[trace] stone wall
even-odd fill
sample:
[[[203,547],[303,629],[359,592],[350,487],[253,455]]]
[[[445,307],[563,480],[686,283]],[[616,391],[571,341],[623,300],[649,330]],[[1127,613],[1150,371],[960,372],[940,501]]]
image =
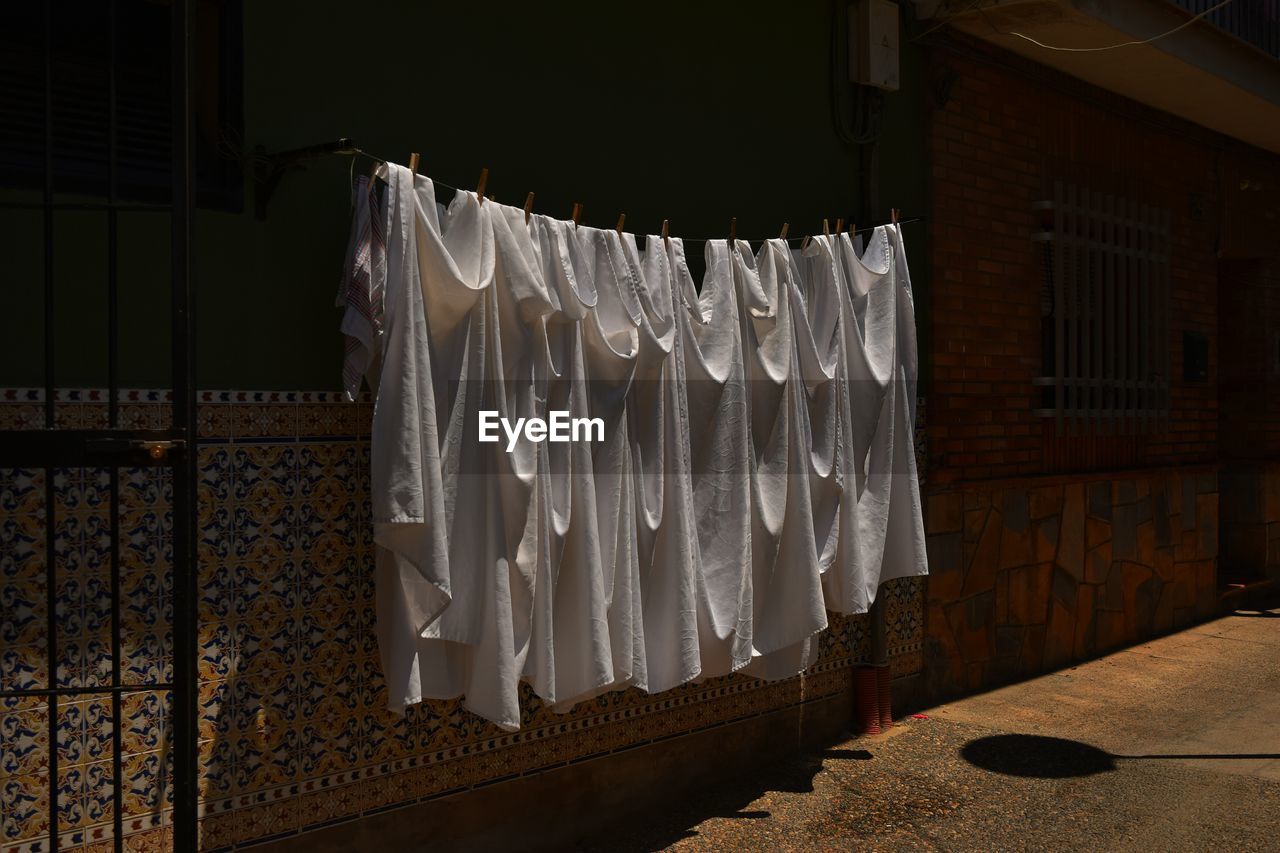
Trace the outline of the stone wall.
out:
[[[935,488],[928,497],[927,525],[930,571],[927,587],[923,690],[931,699],[980,689],[1045,672],[1190,624],[1211,614],[1217,608],[1218,476],[1212,465],[1195,468],[1113,474],[1087,479],[1039,478]]]

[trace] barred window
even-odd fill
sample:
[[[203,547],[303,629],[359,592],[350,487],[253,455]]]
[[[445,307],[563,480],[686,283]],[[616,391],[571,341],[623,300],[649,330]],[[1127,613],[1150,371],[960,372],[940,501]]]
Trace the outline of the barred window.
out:
[[[96,0],[61,0],[51,12],[48,49],[50,79],[46,80],[46,3],[5,3],[6,25],[0,29],[0,162],[0,185],[7,190],[39,190],[44,186],[46,149],[52,158],[55,192],[95,197],[108,195],[112,88],[115,94],[115,161],[118,198],[126,202],[166,203],[171,194],[169,4],[150,0],[118,0],[113,5]],[[242,0],[199,0],[194,5],[197,33],[192,85],[197,203],[202,207],[239,213],[243,202]],[[52,145],[46,145],[46,118],[52,133]]]
[[[1036,203],[1041,229],[1032,237],[1042,245],[1041,317],[1042,321],[1042,374],[1034,383],[1042,388],[1039,415],[1056,420],[1055,434],[1101,432],[1141,433],[1153,430],[1167,419],[1169,407],[1169,252],[1170,212],[1109,194],[1095,192],[1059,181],[1054,184],[1053,199]]]

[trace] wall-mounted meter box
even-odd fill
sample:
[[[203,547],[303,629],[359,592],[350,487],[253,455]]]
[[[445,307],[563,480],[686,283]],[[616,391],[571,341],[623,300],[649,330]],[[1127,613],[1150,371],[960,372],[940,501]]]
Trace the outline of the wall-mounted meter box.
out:
[[[890,91],[897,91],[899,87],[899,12],[897,4],[891,0],[858,0],[848,7],[849,41],[849,65],[851,82],[867,85]]]

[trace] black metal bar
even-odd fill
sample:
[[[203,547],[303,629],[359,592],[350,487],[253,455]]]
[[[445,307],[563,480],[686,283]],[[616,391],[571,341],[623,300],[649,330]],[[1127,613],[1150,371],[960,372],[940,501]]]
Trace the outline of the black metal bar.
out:
[[[58,657],[56,606],[57,600],[56,538],[57,524],[55,477],[55,467],[45,467],[46,622],[47,682],[50,691],[46,693],[48,703],[49,816],[50,849],[56,851],[58,847],[58,789],[59,767],[58,758],[59,732],[57,679]],[[36,691],[26,691],[29,696]]]
[[[265,219],[268,205],[271,197],[288,168],[302,161],[328,155],[348,155],[360,153],[359,149],[351,138],[340,138],[331,141],[269,154],[259,147],[255,153],[254,177],[255,197],[255,212],[258,219]]]
[[[110,585],[111,607],[111,649],[112,777],[114,810],[113,815],[113,842],[116,853],[122,853],[123,849],[123,718],[122,695],[119,689],[122,681],[121,665],[122,647],[121,614],[120,598],[121,594],[121,571],[119,483],[119,468],[113,465],[110,469],[110,520],[111,562]]]
[[[44,68],[45,168],[43,194],[44,302],[44,364],[45,422],[47,430],[56,428],[54,340],[55,325],[53,215],[53,16],[52,2],[44,7]],[[56,607],[57,593],[56,546],[57,517],[54,467],[45,467],[46,623],[47,683],[50,688],[56,687],[58,657]],[[58,695],[50,693],[47,698],[48,712],[49,848],[53,852],[59,848],[58,817],[59,766],[58,757],[59,735]]]
[[[159,692],[173,689],[173,683],[149,683],[145,684],[123,684],[116,688],[108,686],[35,688],[9,691],[0,691],[0,699],[56,696],[61,697],[85,697],[109,695],[115,693],[124,694],[142,692]]]
[[[108,8],[108,200],[108,427],[113,430],[119,427],[118,363],[119,353],[118,230],[117,141],[117,92],[118,28],[116,0],[110,0]],[[121,577],[119,466],[111,466],[110,471],[110,517],[111,677],[113,828],[113,848],[116,853],[124,853],[123,742],[123,702],[119,688],[122,682]]]
[[[108,425],[112,430],[118,427],[119,406],[118,393],[118,329],[119,325],[118,304],[118,213],[115,206],[118,200],[117,173],[117,38],[116,1],[110,0],[108,7],[108,34],[109,48],[108,71],[108,151],[107,156],[108,178],[108,335]]]
[[[159,466],[168,464],[167,457],[153,458],[145,448],[137,445],[158,442],[181,442],[186,435],[172,430],[119,430],[109,433],[90,430],[22,430],[4,433],[0,446],[0,467],[40,467],[51,466],[74,467],[101,465]]]
[[[265,155],[265,159],[275,167],[285,167],[299,161],[315,157],[335,154],[344,155],[357,153],[359,149],[353,139],[344,137],[334,140]]]
[[[0,202],[0,210],[44,210],[49,209],[55,211],[105,211],[113,209],[120,212],[168,213],[171,208],[169,204],[134,204],[124,203],[113,205],[103,202],[57,202],[47,205],[41,202]]]
[[[196,455],[193,443],[195,435],[195,338],[192,263],[194,180],[191,85],[194,45],[193,0],[175,0],[172,4],[172,63],[173,171],[171,265],[173,427],[186,441],[174,456],[173,481],[173,664],[172,668],[174,784],[173,847],[180,851],[198,850],[197,799],[197,605],[195,593],[195,511]]]
[[[56,425],[54,393],[55,383],[54,315],[55,303],[54,280],[54,253],[53,232],[54,224],[53,191],[53,74],[52,3],[46,3],[44,19],[44,101],[45,135],[43,200],[44,298],[44,405],[46,428],[53,429]]]

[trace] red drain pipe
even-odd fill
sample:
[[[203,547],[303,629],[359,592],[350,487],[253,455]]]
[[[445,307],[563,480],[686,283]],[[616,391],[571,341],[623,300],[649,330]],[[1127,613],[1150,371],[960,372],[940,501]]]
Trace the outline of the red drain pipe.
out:
[[[887,730],[893,726],[891,691],[891,674],[889,665],[882,665],[875,668],[877,677],[877,690],[879,714],[879,725],[882,730]]]
[[[880,666],[860,666],[855,669],[855,716],[860,734],[880,734],[893,726],[891,694],[891,672],[887,665]]]
[[[881,734],[881,718],[877,672],[878,668],[869,666],[857,666],[854,671],[855,715],[860,734],[869,735]]]

